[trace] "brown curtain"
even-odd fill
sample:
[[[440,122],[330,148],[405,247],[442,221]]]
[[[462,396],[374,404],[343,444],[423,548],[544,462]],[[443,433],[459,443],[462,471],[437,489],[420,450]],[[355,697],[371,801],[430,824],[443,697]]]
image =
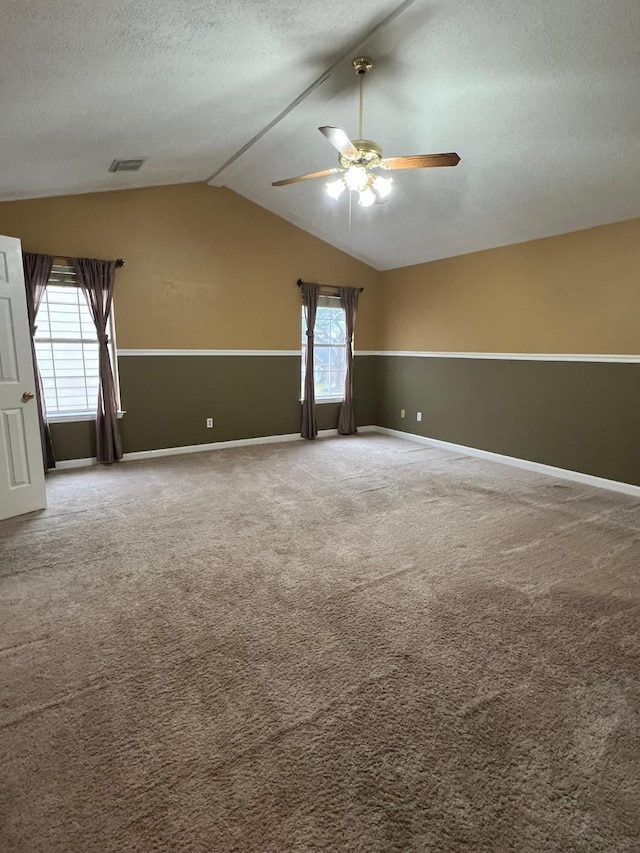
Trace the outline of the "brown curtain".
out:
[[[346,367],[344,399],[341,405],[338,424],[338,433],[344,435],[354,434],[357,432],[355,416],[354,401],[353,364],[353,341],[359,294],[359,288],[340,287],[339,291],[341,303],[345,313],[346,341]]]
[[[99,348],[99,386],[97,407],[96,432],[97,461],[108,464],[122,459],[122,448],[118,430],[116,389],[110,359],[106,328],[111,309],[115,279],[116,261],[107,261],[92,259],[74,258],[72,261],[77,279],[86,297],[90,313],[95,324]]]
[[[36,317],[51,273],[53,262],[53,256],[31,253],[23,253],[23,264],[25,283],[28,318],[30,327],[32,356],[35,376],[35,394],[39,420],[41,441],[44,467],[45,471],[55,468],[55,459],[49,426],[46,417],[46,408],[42,381],[37,361],[34,337],[36,333]]]
[[[317,432],[316,419],[314,373],[314,331],[320,288],[319,284],[308,282],[300,282],[306,325],[306,338],[307,336],[305,371],[304,393],[302,407],[301,437],[309,439],[315,439]]]

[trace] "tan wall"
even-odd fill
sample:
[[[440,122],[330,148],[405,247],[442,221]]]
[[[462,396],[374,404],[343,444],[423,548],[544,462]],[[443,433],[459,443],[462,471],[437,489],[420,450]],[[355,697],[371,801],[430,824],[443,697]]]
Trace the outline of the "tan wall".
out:
[[[387,350],[431,351],[640,354],[640,219],[385,272],[380,293],[380,316],[385,318],[379,339],[379,348]]]
[[[299,345],[299,296],[294,284],[298,277],[330,283],[365,286],[360,307],[356,339],[358,350],[595,353],[640,353],[640,219],[380,273],[230,191],[196,184],[162,187],[0,203],[0,233],[21,237],[25,250],[64,255],[125,258],[127,264],[118,274],[115,298],[118,344],[121,349],[296,349]]]
[[[375,324],[375,290],[380,273],[228,190],[213,188],[200,183],[0,203],[0,233],[21,238],[24,250],[59,255],[125,259],[126,266],[117,272],[115,306],[118,346],[122,349],[297,349],[300,345],[300,298],[295,283],[298,278],[332,284],[364,286],[356,333],[358,349],[373,349],[377,343]]]

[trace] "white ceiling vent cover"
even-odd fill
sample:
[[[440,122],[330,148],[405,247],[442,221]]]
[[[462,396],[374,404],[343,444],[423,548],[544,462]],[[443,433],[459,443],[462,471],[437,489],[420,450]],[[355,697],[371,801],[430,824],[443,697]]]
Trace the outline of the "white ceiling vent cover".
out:
[[[146,160],[146,157],[127,159],[114,159],[109,168],[109,172],[132,171],[138,171]]]

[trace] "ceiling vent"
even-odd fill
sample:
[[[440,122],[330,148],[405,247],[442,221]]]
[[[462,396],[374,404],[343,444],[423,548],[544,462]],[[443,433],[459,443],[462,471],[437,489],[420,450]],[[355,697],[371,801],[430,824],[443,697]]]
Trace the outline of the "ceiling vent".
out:
[[[132,171],[138,171],[146,160],[148,158],[142,157],[144,158],[124,159],[114,159],[109,168],[109,172]]]

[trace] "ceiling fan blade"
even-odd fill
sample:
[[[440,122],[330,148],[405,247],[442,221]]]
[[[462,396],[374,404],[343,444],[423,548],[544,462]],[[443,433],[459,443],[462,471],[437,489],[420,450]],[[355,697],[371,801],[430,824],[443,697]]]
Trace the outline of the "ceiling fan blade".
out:
[[[381,161],[380,166],[386,169],[395,170],[435,167],[456,166],[460,161],[460,157],[455,153],[412,155],[406,156],[387,158]]]
[[[320,171],[290,178],[272,182],[272,186],[276,187],[279,186],[283,186],[302,181],[324,177],[342,172],[344,170],[338,168],[331,169]]]
[[[340,153],[346,157],[356,159],[359,155],[358,149],[356,148],[347,135],[342,129],[329,126],[318,127],[318,129],[336,149]]]

